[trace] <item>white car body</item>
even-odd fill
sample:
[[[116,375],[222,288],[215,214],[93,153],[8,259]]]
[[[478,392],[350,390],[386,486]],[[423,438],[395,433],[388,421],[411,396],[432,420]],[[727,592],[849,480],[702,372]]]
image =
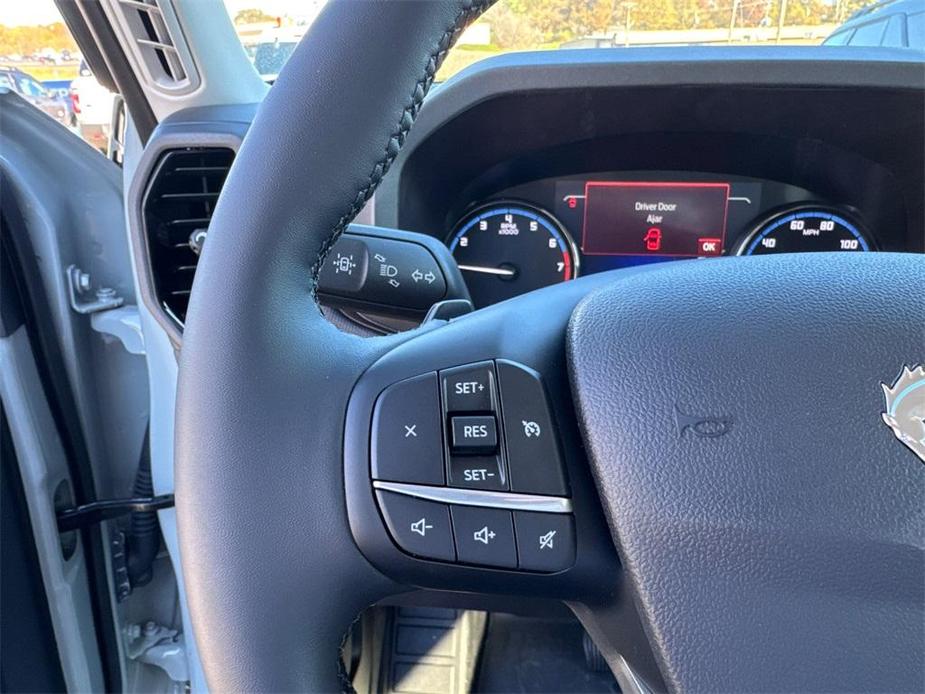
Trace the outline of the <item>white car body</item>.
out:
[[[108,144],[115,95],[99,83],[90,72],[82,64],[79,76],[72,81],[70,87],[70,93],[73,107],[81,136],[92,145],[105,151]]]

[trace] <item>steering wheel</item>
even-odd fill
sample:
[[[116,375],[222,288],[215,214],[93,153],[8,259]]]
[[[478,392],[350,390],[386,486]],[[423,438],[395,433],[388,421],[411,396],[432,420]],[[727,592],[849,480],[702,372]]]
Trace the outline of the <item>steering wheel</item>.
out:
[[[442,60],[461,30],[490,4],[479,0],[423,0],[402,2],[332,2],[325,8],[263,102],[226,181],[195,280],[182,349],[176,425],[176,494],[184,577],[194,631],[209,684],[214,691],[330,691],[349,687],[338,652],[343,633],[368,605],[415,586],[450,591],[549,597],[571,606],[627,690],[918,690],[923,686],[925,467],[882,421],[884,391],[904,368],[923,362],[925,259],[892,253],[805,254],[676,262],[582,278],[396,336],[364,339],[340,332],[324,319],[314,296],[318,273],[333,243],[370,197],[402,146]],[[457,484],[462,449],[484,435],[484,470],[498,470],[494,486]],[[392,431],[402,423],[439,447],[435,456],[414,456]]]

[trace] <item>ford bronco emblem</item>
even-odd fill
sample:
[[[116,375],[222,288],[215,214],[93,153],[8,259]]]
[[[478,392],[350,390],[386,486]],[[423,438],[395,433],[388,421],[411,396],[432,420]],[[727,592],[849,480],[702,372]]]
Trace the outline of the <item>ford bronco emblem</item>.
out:
[[[897,439],[913,451],[925,463],[925,369],[920,365],[914,368],[905,366],[891,387],[881,382],[885,401],[885,410],[882,414],[883,421],[893,432]]]

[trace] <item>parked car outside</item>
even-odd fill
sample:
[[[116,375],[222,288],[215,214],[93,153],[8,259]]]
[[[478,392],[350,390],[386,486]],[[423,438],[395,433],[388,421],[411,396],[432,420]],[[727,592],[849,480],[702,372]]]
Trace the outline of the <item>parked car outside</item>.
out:
[[[114,100],[115,95],[103,86],[96,80],[85,61],[82,61],[79,68],[79,75],[71,82],[70,89],[71,106],[76,116],[77,127],[80,135],[84,140],[103,152],[107,151],[110,134]]]
[[[909,48],[925,51],[925,7],[921,0],[885,0],[857,11],[850,18],[823,41],[823,45],[844,45],[874,47]]]
[[[0,86],[15,92],[35,106],[53,118],[67,127],[74,127],[76,123],[69,100],[49,90],[31,75],[13,67],[0,67]]]

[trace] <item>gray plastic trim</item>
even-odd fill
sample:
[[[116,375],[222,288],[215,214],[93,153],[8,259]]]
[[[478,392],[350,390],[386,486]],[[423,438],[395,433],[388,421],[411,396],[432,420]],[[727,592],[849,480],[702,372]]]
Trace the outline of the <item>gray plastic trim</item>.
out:
[[[151,267],[150,254],[143,213],[143,202],[151,177],[162,155],[169,150],[188,148],[227,148],[237,153],[247,127],[243,125],[241,135],[225,132],[207,131],[171,132],[153,135],[140,159],[128,191],[126,206],[129,224],[129,231],[140,298],[170,339],[171,343],[178,349],[182,340],[182,329],[178,322],[158,300]],[[226,122],[214,127],[229,127]]]
[[[0,394],[7,416],[18,461],[55,638],[68,691],[103,691],[103,677],[93,621],[84,548],[79,542],[74,553],[68,560],[63,558],[53,502],[55,489],[62,480],[70,483],[65,452],[44,394],[39,386],[40,380],[25,327],[21,326],[14,334],[0,340]]]
[[[380,481],[373,481],[373,488],[393,492],[417,498],[444,503],[460,505],[486,507],[510,510],[555,513],[572,513],[572,501],[567,498],[505,492],[430,486]]]

